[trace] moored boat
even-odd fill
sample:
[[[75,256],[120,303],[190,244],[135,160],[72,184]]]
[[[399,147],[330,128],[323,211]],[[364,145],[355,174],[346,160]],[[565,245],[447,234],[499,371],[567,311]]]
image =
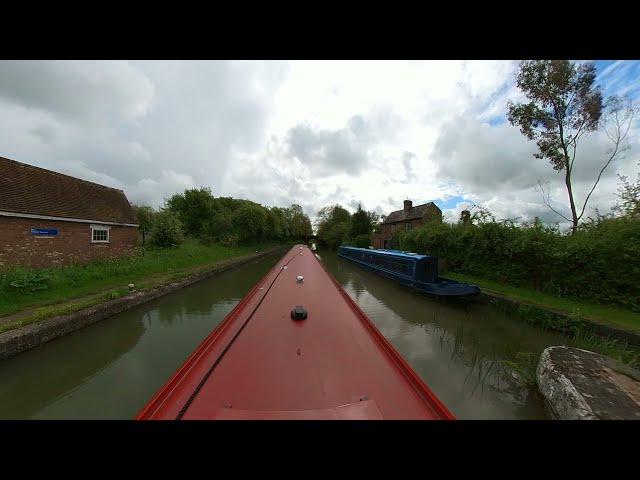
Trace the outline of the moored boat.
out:
[[[320,262],[311,249],[298,245],[290,250],[262,280],[253,288],[195,350],[138,413],[136,419],[455,419],[449,411],[384,337]]]
[[[338,256],[356,263],[386,277],[425,293],[445,297],[470,297],[480,293],[480,288],[475,285],[446,278],[439,276],[437,257],[404,251],[383,249],[368,249],[344,246],[339,246],[338,251]]]

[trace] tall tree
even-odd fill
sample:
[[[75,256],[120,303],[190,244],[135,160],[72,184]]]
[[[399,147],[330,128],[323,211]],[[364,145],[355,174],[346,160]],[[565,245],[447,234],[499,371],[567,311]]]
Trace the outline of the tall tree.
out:
[[[332,248],[334,248],[341,244],[347,237],[351,230],[351,215],[346,209],[336,203],[335,205],[323,207],[317,214],[316,223],[318,236],[321,240]]]
[[[357,210],[352,214],[351,221],[351,236],[354,237],[365,234],[369,234],[372,232],[373,228],[370,217],[367,211],[366,212],[359,203]]]
[[[312,233],[312,226],[309,217],[305,214],[303,209],[300,205],[292,204],[291,206],[285,209],[284,213],[290,229],[290,235],[295,238],[311,235]]]
[[[563,172],[571,214],[570,218],[552,207],[548,191],[540,184],[544,203],[556,213],[572,224],[572,234],[577,231],[578,223],[582,217],[589,199],[598,184],[605,169],[629,147],[625,143],[635,108],[631,100],[613,96],[604,104],[600,87],[595,85],[596,71],[595,65],[590,62],[576,64],[567,60],[535,60],[521,62],[516,79],[517,85],[527,98],[529,103],[518,103],[508,102],[508,118],[511,124],[519,127],[521,132],[530,140],[535,140],[539,150],[534,157],[548,160],[556,171]],[[572,177],[579,140],[585,135],[596,130],[602,126],[614,145],[608,152],[598,176],[580,208],[576,206],[573,190]],[[600,121],[604,113],[606,121]]]

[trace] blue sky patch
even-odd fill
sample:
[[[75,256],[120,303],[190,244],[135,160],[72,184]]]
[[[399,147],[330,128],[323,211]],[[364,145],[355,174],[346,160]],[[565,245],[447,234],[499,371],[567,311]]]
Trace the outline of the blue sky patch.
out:
[[[627,94],[633,97],[637,97],[640,93],[640,61],[630,60],[594,60],[597,70],[597,75],[596,82],[603,87],[603,92],[605,97],[615,93],[620,94]]]
[[[462,197],[463,196],[453,196],[455,197],[450,197],[445,200],[442,200],[435,202],[442,210],[446,209],[455,208],[459,202],[465,202],[474,203],[474,200]]]

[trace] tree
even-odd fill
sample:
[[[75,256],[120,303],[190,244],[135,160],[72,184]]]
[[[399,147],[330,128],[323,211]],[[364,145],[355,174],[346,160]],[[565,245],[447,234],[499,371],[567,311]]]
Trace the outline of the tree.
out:
[[[347,237],[351,230],[351,215],[346,209],[336,203],[335,205],[323,207],[318,213],[316,218],[317,234],[320,239],[332,248],[339,246]]]
[[[285,218],[289,226],[290,236],[297,239],[304,236],[308,236],[312,234],[312,227],[310,219],[304,212],[301,206],[293,203],[289,208],[284,209]]]
[[[549,191],[544,189],[544,183],[539,185],[543,201],[549,208],[572,224],[572,234],[577,231],[578,223],[582,217],[589,199],[596,187],[605,169],[628,148],[625,143],[631,122],[636,110],[630,99],[614,96],[604,103],[600,87],[595,85],[596,69],[593,63],[587,62],[577,65],[567,60],[536,60],[521,62],[516,80],[518,87],[530,102],[516,104],[508,102],[508,118],[511,124],[520,128],[521,133],[531,140],[535,140],[539,150],[534,156],[540,159],[548,159],[555,170],[565,173],[565,185],[567,189],[571,218],[559,212],[551,206]],[[579,212],[576,205],[573,192],[572,177],[579,140],[585,135],[602,127],[613,143],[602,168]]]
[[[234,233],[237,233],[241,242],[254,241],[261,238],[267,227],[267,213],[265,208],[256,204],[246,204],[232,214],[231,223]]]
[[[139,228],[148,231],[150,231],[153,226],[154,222],[154,217],[155,213],[154,209],[150,206],[146,205],[140,205],[132,204],[132,207],[136,215],[138,222]]]
[[[267,206],[266,211],[267,216],[266,221],[266,230],[269,237],[272,238],[281,240],[285,238],[286,222],[283,215],[279,214],[279,209],[276,207],[268,208]]]
[[[198,189],[194,188],[185,190],[182,194],[175,194],[165,201],[167,208],[176,214],[181,221],[184,228],[185,233],[194,236],[199,236],[203,233],[203,229],[207,222],[213,217],[215,200],[209,187],[202,187]]]
[[[366,211],[369,222],[370,228],[370,232],[368,233],[371,233],[371,231],[375,231],[376,227],[381,220],[381,216],[374,211]]]
[[[385,215],[379,215],[376,221],[375,222],[374,229],[374,233],[382,233],[382,225],[385,220],[387,216]]]
[[[372,233],[374,227],[373,226],[369,212],[363,210],[361,205],[359,203],[357,210],[352,214],[351,219],[351,236],[355,237],[359,235],[369,234]]]

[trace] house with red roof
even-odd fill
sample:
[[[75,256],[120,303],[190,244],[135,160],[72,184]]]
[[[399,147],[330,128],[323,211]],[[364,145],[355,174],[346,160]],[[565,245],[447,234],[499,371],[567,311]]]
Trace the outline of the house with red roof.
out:
[[[393,238],[394,233],[400,230],[409,230],[420,226],[431,221],[442,223],[442,212],[440,208],[432,202],[420,205],[413,206],[411,200],[405,200],[403,209],[391,212],[382,223],[380,233],[372,233],[370,242],[372,247],[378,249],[382,248],[387,249],[394,249]]]
[[[129,252],[136,246],[138,223],[135,213],[123,191],[9,159],[0,157],[0,267],[12,264],[21,264],[33,267],[43,267],[85,262],[98,257],[123,255]]]

